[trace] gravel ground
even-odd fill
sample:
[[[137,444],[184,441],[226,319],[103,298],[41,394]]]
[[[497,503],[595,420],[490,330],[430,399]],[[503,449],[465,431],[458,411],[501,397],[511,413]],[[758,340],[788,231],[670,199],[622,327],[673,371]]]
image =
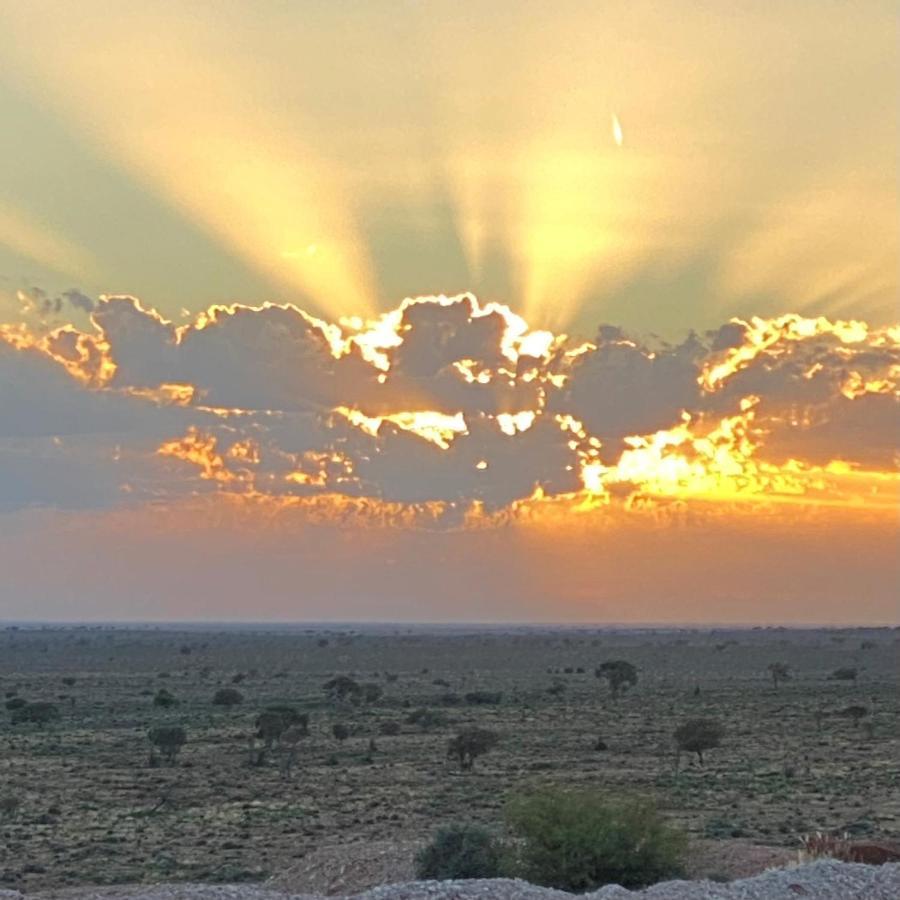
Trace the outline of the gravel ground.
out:
[[[739,900],[891,900],[900,899],[900,862],[876,866],[820,860],[813,863],[769,871],[753,877],[725,884],[708,881],[673,881],[661,883],[640,891],[630,891],[617,886],[607,886],[589,894],[579,895],[586,900]],[[29,894],[36,900],[325,900],[324,895],[290,894],[270,888],[251,885],[147,885],[115,888],[79,888]],[[570,900],[574,896],[565,892],[537,887],[518,880],[499,879],[446,882],[412,882],[378,887],[356,894],[342,896],[356,900]],[[0,900],[21,900],[25,895],[0,890]]]

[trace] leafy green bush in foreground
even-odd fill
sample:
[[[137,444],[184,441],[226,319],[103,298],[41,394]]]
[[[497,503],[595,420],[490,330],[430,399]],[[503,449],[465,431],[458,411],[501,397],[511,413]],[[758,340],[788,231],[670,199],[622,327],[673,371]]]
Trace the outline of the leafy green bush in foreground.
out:
[[[628,887],[640,887],[681,874],[687,839],[683,832],[665,823],[653,803],[642,799],[614,800],[592,792],[577,792],[554,789],[515,798],[507,806],[507,822],[516,838],[516,874],[535,884],[577,892],[585,891],[613,883]]]
[[[485,828],[475,825],[464,825],[455,824],[439,828],[432,841],[417,854],[416,861],[417,878],[442,880],[501,877],[502,873],[503,848],[500,842]]]

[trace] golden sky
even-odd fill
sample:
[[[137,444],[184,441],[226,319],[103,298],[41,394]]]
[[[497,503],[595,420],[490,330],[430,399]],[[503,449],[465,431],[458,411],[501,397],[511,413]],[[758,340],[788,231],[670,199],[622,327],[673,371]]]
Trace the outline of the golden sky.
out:
[[[0,324],[0,619],[38,617],[810,622],[897,621],[898,381],[900,374],[897,9],[893,3],[684,3],[264,2],[34,2],[0,5]]]

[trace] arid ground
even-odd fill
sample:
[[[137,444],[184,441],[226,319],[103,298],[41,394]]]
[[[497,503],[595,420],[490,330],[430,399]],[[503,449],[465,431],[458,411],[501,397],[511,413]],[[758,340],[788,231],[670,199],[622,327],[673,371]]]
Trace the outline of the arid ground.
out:
[[[413,845],[442,823],[470,820],[500,827],[507,795],[546,782],[654,795],[667,815],[685,825],[703,849],[705,874],[717,874],[715,840],[732,855],[737,840],[795,850],[802,835],[819,829],[873,838],[900,838],[900,633],[897,629],[835,630],[609,630],[593,628],[469,628],[450,627],[136,628],[19,626],[0,630],[0,695],[3,701],[52,702],[61,716],[45,724],[13,723],[14,709],[0,708],[0,887],[29,891],[69,885],[161,881],[228,882],[261,880],[299,865],[325,844]],[[255,718],[270,704],[287,704],[309,714],[309,735],[299,741],[293,770],[284,771],[285,747],[274,746],[262,765],[250,765]],[[726,730],[721,746],[706,753],[703,765],[683,754],[677,772],[672,733],[685,720],[699,717],[718,719]],[[501,738],[467,773],[446,753],[448,739],[468,724],[491,729]],[[149,729],[158,724],[184,725],[188,739],[173,765],[150,765]],[[639,682],[616,699],[593,672],[600,662],[624,659],[638,667]],[[322,689],[337,674],[380,686],[381,696],[369,702],[338,701]],[[212,704],[213,695],[222,687],[236,688],[244,699],[232,708]],[[406,719],[422,708],[441,714],[427,729]],[[774,686],[768,667],[777,661],[788,665],[791,677]],[[165,707],[153,703],[162,688],[178,702]],[[336,722],[346,724],[350,735],[339,742],[332,732]],[[855,681],[831,677],[839,669],[856,669]]]

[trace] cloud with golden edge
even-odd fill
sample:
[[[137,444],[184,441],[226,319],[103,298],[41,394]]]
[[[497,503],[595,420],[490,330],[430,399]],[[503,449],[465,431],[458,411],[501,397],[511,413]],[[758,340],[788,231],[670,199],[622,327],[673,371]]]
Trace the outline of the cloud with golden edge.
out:
[[[25,490],[43,466],[58,482],[68,462],[77,461],[83,500],[105,505],[166,502],[209,494],[308,512],[410,526],[416,520],[447,528],[499,523],[549,504],[591,510],[618,503],[629,509],[670,502],[782,503],[892,510],[897,502],[897,429],[900,328],[793,315],[730,321],[711,333],[691,334],[679,344],[643,340],[607,324],[589,340],[531,327],[507,306],[464,295],[414,298],[373,320],[352,317],[329,323],[293,305],[215,306],[179,327],[128,296],[102,297],[90,310],[90,329],[82,331],[71,325],[42,331],[15,324],[0,326],[0,452],[19,474],[15,489],[0,481],[0,508],[54,504],[53,490]]]

